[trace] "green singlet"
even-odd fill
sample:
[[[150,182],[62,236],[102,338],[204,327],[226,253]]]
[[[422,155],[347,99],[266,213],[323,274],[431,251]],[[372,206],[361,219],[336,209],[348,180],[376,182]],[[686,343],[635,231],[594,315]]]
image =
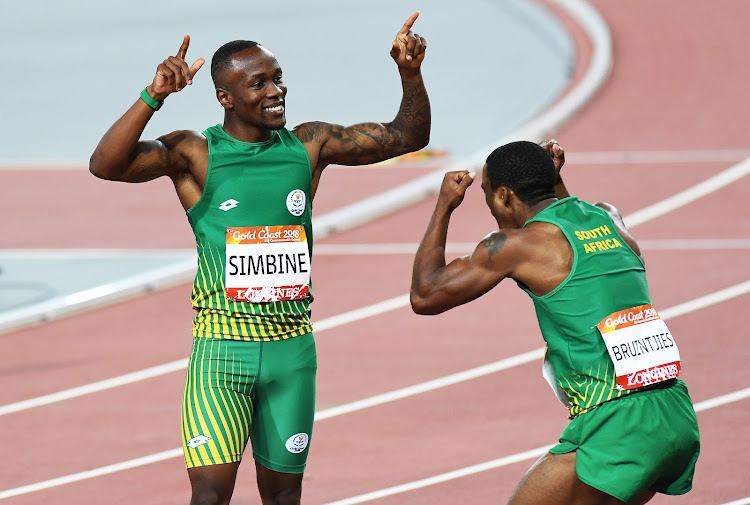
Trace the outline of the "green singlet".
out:
[[[554,203],[526,222],[524,226],[535,221],[553,223],[565,234],[574,252],[574,259],[570,274],[556,289],[543,296],[537,296],[521,286],[533,299],[540,328],[547,345],[547,355],[553,369],[557,386],[562,389],[569,402],[571,419],[604,402],[639,390],[618,391],[616,387],[614,367],[596,325],[604,318],[616,311],[651,303],[646,278],[644,263],[618,233],[610,217],[604,210],[573,197],[569,197]]]
[[[307,334],[312,330],[309,315],[309,272],[312,253],[311,198],[311,173],[310,160],[304,147],[297,137],[287,129],[276,130],[270,140],[257,143],[241,142],[227,135],[219,124],[202,132],[208,141],[209,158],[207,178],[200,201],[186,212],[196,238],[198,258],[198,268],[192,292],[192,306],[197,312],[193,324],[193,336],[200,337],[258,341],[280,340]],[[308,285],[301,287],[299,276],[306,276]]]
[[[674,378],[644,387],[626,390],[617,390],[614,366],[596,324],[615,312],[651,303],[643,263],[618,232],[611,218],[603,209],[570,197],[561,200],[543,210],[525,225],[535,221],[553,223],[565,234],[574,252],[574,259],[570,274],[555,290],[539,298],[523,287],[534,301],[541,332],[547,344],[547,358],[553,369],[555,383],[569,407],[571,421],[560,436],[558,444],[549,450],[555,455],[576,451],[576,474],[581,481],[624,502],[635,503],[645,490],[669,494],[683,494],[691,489],[695,466],[700,450],[700,438],[694,409],[685,384]]]

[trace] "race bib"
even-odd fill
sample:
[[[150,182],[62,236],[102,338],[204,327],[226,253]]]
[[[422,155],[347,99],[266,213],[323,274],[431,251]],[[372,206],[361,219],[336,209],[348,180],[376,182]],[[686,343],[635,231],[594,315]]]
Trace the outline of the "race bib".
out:
[[[280,226],[246,227],[227,228],[226,243],[225,285],[227,298],[231,300],[256,303],[302,299],[308,296],[311,264],[305,230],[300,224]]]
[[[647,304],[611,314],[601,321],[597,326],[607,347],[610,358],[614,364],[616,377],[616,386],[618,390],[627,390],[645,386],[678,377],[681,369],[678,347],[667,326],[651,305]]]

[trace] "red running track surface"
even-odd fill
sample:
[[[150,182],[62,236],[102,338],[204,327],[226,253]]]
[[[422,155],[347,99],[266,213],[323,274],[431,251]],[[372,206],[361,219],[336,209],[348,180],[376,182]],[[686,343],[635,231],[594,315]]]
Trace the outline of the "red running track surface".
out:
[[[673,151],[748,149],[746,121],[750,114],[745,44],[750,2],[721,0],[710,3],[669,0],[593,1],[612,29],[615,62],[610,81],[590,104],[555,135],[570,154],[565,173],[570,190],[585,199],[611,201],[626,215],[680,192],[728,168],[732,162],[574,164],[575,153],[598,151]],[[565,410],[558,406],[541,377],[538,358],[506,370],[317,422],[303,493],[305,503],[326,503],[402,484],[552,444],[566,423]],[[470,369],[542,347],[530,301],[509,281],[477,301],[440,316],[416,317],[407,306],[317,332],[319,359],[319,410],[325,409]],[[190,347],[189,285],[182,285],[79,315],[0,336],[1,406],[186,358]],[[1,491],[178,448],[182,370],[147,380],[0,417],[2,458]],[[34,184],[42,204],[24,209],[15,224],[3,223],[9,247],[192,247],[192,235],[166,180],[138,187],[98,182],[82,171],[48,172],[4,172],[5,188]],[[743,317],[747,294],[669,319],[670,329],[679,337],[685,378],[696,403],[750,387]],[[657,497],[651,503],[720,504],[750,496],[746,465],[750,441],[750,398],[698,412],[703,447],[692,492],[679,498]],[[315,259],[315,322],[408,293],[412,255],[318,255]],[[750,280],[750,256],[745,249],[727,246],[713,249],[665,250],[643,247],[654,303],[662,311],[699,297]],[[48,503],[65,504],[188,503],[189,487],[181,457],[6,499],[9,505]],[[745,178],[631,230],[644,245],[656,240],[749,239],[750,178]],[[444,504],[472,500],[504,504],[534,457],[504,466],[375,501],[379,503]],[[418,243],[432,209],[431,200],[320,242],[324,244]],[[353,188],[383,189],[402,182],[403,166],[358,170],[330,169],[316,201],[316,214],[350,201]],[[455,215],[448,242],[475,243],[494,227],[477,184]],[[242,466],[233,503],[259,503],[251,463]],[[4,195],[3,209],[19,208],[20,192]],[[577,34],[583,64],[587,47]],[[424,173],[424,167],[414,167],[413,178]],[[51,215],[67,216],[52,225]]]

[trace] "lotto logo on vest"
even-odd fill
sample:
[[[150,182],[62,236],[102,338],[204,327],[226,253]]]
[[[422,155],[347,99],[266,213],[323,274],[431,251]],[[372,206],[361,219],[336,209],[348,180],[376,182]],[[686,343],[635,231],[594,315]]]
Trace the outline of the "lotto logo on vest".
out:
[[[287,197],[287,207],[290,213],[295,216],[299,216],[303,214],[305,207],[306,197],[305,192],[299,189],[294,189],[296,190],[291,191]]]
[[[220,204],[218,208],[223,211],[227,211],[232,209],[238,206],[239,202],[238,201],[233,199],[230,199]]]
[[[204,435],[200,435],[193,438],[187,442],[187,446],[194,449],[209,442],[212,439],[209,437]]]

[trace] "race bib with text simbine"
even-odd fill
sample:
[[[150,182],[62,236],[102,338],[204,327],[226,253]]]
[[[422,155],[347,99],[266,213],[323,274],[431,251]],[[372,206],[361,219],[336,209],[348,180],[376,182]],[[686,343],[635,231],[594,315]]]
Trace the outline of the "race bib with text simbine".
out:
[[[650,303],[611,314],[601,321],[597,326],[607,347],[608,352],[614,364],[616,376],[616,386],[618,390],[627,390],[645,386],[678,377],[681,369],[678,347],[667,327]]]
[[[225,277],[226,296],[231,300],[258,303],[302,299],[308,296],[311,264],[304,226],[296,225],[245,227],[227,228]]]

